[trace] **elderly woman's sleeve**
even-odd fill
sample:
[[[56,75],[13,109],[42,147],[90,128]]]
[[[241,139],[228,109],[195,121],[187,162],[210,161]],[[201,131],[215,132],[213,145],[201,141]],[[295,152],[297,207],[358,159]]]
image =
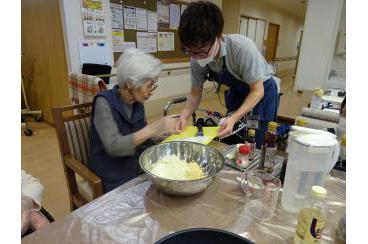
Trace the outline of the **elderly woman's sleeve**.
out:
[[[129,156],[135,154],[135,146],[133,142],[133,134],[125,135],[121,135],[114,119],[109,105],[106,99],[102,97],[97,97],[95,104],[95,109],[93,122],[95,126],[97,132],[107,153],[112,157]]]
[[[27,174],[23,169],[21,172],[21,178],[22,182],[21,187],[22,195],[25,196],[30,197],[40,208],[44,190],[46,190],[44,188],[38,179],[29,174]]]

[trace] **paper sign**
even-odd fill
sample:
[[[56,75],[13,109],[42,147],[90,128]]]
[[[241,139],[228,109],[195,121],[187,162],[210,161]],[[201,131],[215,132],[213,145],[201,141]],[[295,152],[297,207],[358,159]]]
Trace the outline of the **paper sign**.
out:
[[[166,2],[162,0],[158,0],[157,3],[158,24],[158,27],[161,28],[169,28],[170,26],[170,19],[169,8],[169,4]]]
[[[124,42],[124,51],[126,51],[133,48],[136,48],[136,43],[134,42]]]
[[[127,29],[136,29],[136,9],[133,7],[124,7],[124,28]]]
[[[157,33],[158,37],[158,51],[174,51],[174,33],[172,32],[159,32]]]
[[[147,11],[147,18],[148,28],[148,32],[157,32],[157,12],[155,12]]]
[[[113,48],[113,52],[124,52],[124,37],[123,30],[112,30],[112,38]]]
[[[110,5],[111,15],[111,28],[114,29],[122,30],[123,28],[123,10],[122,5],[116,4],[111,3]]]
[[[180,5],[176,4],[170,4],[170,29],[177,29],[179,25],[180,17]]]
[[[105,19],[102,7],[102,1],[100,0],[81,0],[81,7],[83,24],[84,34],[86,36],[105,36]]]
[[[142,30],[146,31],[147,29],[147,13],[145,9],[136,8],[136,16],[137,30]]]
[[[156,33],[138,32],[137,33],[137,48],[143,51],[151,53],[156,52],[157,52],[157,35]]]

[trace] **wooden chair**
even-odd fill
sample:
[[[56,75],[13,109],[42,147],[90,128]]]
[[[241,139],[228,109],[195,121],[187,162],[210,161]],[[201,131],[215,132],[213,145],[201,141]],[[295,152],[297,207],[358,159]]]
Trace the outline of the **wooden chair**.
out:
[[[87,103],[83,104],[53,108],[52,111],[55,123],[60,150],[70,198],[70,206],[72,211],[80,207],[90,201],[102,195],[103,191],[102,182],[100,178],[87,168],[90,144],[90,122],[92,103]],[[77,115],[73,115],[73,111],[77,110],[81,112]]]

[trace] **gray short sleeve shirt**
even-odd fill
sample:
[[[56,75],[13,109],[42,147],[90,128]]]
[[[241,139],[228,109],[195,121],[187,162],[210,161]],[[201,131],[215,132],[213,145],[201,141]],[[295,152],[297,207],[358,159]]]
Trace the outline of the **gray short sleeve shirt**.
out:
[[[266,61],[252,40],[239,34],[233,34],[229,35],[223,35],[221,40],[220,55],[220,59],[217,61],[213,61],[203,68],[195,60],[191,59],[191,80],[193,86],[202,86],[205,81],[205,76],[207,73],[209,68],[218,74],[221,70],[223,57],[225,57],[226,65],[229,72],[236,78],[248,84],[251,84],[259,80],[266,81],[273,75],[272,69]]]

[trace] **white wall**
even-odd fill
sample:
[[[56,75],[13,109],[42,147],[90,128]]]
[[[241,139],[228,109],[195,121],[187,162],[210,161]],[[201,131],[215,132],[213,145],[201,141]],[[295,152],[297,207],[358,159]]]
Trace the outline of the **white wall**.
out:
[[[262,1],[256,0],[243,0],[241,2],[240,15],[244,15],[259,18],[267,20],[266,26],[265,39],[267,39],[268,25],[269,22],[280,25],[279,40],[276,56],[276,58],[289,57],[297,56],[297,44],[299,40],[300,32],[303,29],[304,19],[298,16],[292,14],[284,10],[276,8]],[[283,61],[277,63],[279,70],[283,70],[293,68],[295,67],[295,61]]]
[[[81,12],[80,0],[61,0],[61,12],[64,34],[64,40],[66,48],[66,54],[68,69],[69,72],[81,72],[81,65],[79,55],[79,41],[84,40],[103,40],[108,42],[111,47],[112,44],[112,37],[110,28],[111,24],[109,0],[102,0],[103,8],[105,16],[106,33],[106,37],[85,37],[84,35],[82,19]],[[111,52],[111,60],[113,60],[113,55]]]
[[[346,58],[341,56],[334,55],[332,60],[331,69],[331,70],[335,70],[339,78],[340,77],[346,77]],[[346,3],[344,0],[344,4],[342,9],[340,21],[338,29],[338,33],[339,32],[341,31],[346,32]]]
[[[335,49],[336,38],[342,10],[343,0],[326,0],[322,1],[318,0],[309,0],[308,3],[304,28],[304,31],[298,67],[296,76],[295,89],[300,90],[313,90],[317,87],[326,87],[327,80],[331,65],[332,59]]]
[[[80,0],[60,0],[60,5],[64,35],[65,48],[66,52],[67,64],[69,72],[81,72],[81,65],[79,57],[79,41],[87,39],[90,40],[104,40],[108,42],[111,47],[112,45],[112,38],[110,26],[111,26],[111,22],[109,0],[102,0],[106,23],[106,37],[84,37],[81,12]],[[165,64],[163,68],[188,67],[188,69],[184,70],[172,71],[170,75],[166,72],[162,73],[159,80],[159,87],[156,91],[154,96],[149,100],[153,100],[168,97],[189,92],[190,86],[190,76],[189,63],[176,63],[174,64]],[[212,2],[216,4],[222,9],[222,0],[212,0]],[[210,87],[210,84],[206,84],[205,88]],[[113,60],[113,56],[111,52],[111,60]],[[186,2],[191,2],[190,0]]]

